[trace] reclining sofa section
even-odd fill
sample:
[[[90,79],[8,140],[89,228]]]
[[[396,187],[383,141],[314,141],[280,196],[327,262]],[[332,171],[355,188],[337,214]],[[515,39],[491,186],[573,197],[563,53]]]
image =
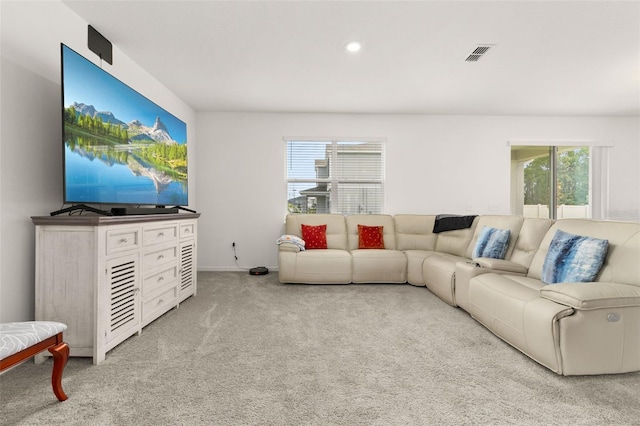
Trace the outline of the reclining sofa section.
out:
[[[285,234],[302,238],[301,226],[326,225],[326,250],[302,249],[297,245],[286,242],[279,244],[279,281],[285,283],[330,284],[370,283],[407,283],[426,288],[450,305],[460,307],[500,338],[557,374],[568,375],[610,374],[640,371],[640,223],[571,219],[556,221],[510,215],[477,216],[468,227],[435,233],[436,215],[367,215],[302,214],[286,216]],[[608,245],[602,266],[592,282],[566,282],[547,284],[542,280],[548,255],[558,231],[607,241]],[[509,237],[503,258],[475,257],[479,241],[488,229],[508,231]],[[382,227],[384,248],[360,249],[359,226]]]

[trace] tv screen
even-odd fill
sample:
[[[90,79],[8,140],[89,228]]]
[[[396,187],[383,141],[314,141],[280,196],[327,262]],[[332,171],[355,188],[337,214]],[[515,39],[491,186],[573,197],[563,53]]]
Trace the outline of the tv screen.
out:
[[[187,173],[187,131],[185,123],[62,43],[61,49],[64,162],[64,202],[88,204],[168,205],[188,206]]]

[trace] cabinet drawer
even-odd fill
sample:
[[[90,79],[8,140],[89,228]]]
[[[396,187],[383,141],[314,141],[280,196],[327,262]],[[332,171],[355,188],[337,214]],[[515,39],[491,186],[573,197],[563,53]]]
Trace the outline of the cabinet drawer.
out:
[[[178,233],[178,228],[176,223],[172,223],[170,224],[164,224],[160,226],[145,227],[143,231],[143,245],[148,246],[165,242],[168,242],[177,239]]]
[[[143,256],[143,269],[146,270],[152,269],[157,267],[168,262],[177,261],[178,257],[178,250],[177,246],[171,246],[162,248],[151,251],[146,252]]]
[[[180,224],[180,231],[179,229],[180,234],[180,238],[184,238],[194,236],[195,232],[195,223],[184,223]]]
[[[177,287],[172,287],[154,297],[144,301],[142,309],[143,325],[147,324],[151,321],[167,311],[177,305]]]
[[[147,275],[143,278],[143,286],[142,284],[143,297],[146,297],[155,291],[170,284],[176,282],[178,274],[178,268],[177,264],[172,265],[172,266],[162,269],[158,272]]]
[[[107,231],[106,236],[106,253],[111,254],[132,249],[139,248],[139,230],[136,228],[128,228],[130,229],[112,230]]]

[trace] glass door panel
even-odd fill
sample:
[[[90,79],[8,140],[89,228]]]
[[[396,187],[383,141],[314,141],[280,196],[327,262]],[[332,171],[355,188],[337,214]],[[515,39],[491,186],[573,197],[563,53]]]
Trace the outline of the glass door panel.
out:
[[[568,218],[591,218],[590,193],[590,147],[563,146],[511,146],[512,191],[512,208],[515,214],[532,217],[559,219]]]

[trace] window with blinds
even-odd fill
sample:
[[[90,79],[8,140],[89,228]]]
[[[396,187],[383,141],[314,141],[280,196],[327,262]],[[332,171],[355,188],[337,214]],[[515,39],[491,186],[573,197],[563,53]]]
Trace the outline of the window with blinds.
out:
[[[295,213],[377,214],[383,213],[384,207],[384,142],[379,140],[348,141],[344,140],[286,140],[286,170],[287,212]]]

